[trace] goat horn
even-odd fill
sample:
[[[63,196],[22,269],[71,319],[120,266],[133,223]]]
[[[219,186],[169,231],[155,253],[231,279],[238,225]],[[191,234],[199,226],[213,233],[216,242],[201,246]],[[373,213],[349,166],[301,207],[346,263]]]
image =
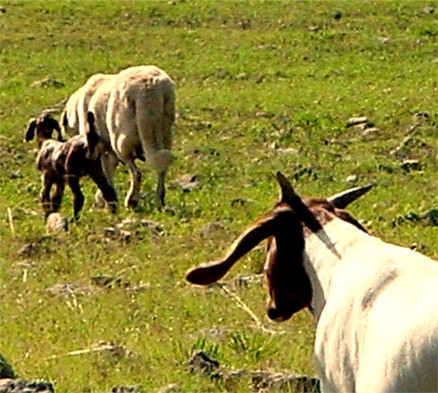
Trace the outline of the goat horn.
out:
[[[186,279],[193,284],[204,285],[208,285],[221,279],[239,259],[255,247],[263,240],[273,235],[276,226],[275,221],[286,212],[285,208],[277,210],[273,210],[258,220],[240,235],[228,249],[225,257],[221,260],[212,262],[190,269],[186,275]]]
[[[360,197],[366,193],[375,185],[370,184],[365,186],[352,188],[339,193],[327,198],[329,202],[333,203],[336,208],[343,209]]]

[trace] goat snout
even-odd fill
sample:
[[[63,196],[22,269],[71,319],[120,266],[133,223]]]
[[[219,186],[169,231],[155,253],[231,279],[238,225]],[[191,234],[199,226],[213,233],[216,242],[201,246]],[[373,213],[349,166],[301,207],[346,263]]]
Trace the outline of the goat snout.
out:
[[[281,302],[281,304],[270,299],[267,305],[267,314],[268,318],[276,322],[282,322],[288,320],[294,314],[305,307],[300,303],[292,301],[285,302]]]

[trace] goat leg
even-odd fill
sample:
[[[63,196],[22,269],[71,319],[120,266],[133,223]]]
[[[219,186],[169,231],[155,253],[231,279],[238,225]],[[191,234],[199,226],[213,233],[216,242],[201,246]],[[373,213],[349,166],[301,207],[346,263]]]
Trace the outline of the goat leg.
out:
[[[81,210],[83,206],[84,200],[84,196],[82,193],[80,186],[79,177],[74,175],[70,175],[68,178],[68,183],[73,194],[74,204],[74,218],[76,221],[79,217],[79,213]]]
[[[90,176],[95,183],[98,187],[102,194],[104,199],[107,203],[112,214],[116,212],[117,204],[117,196],[115,191],[113,187],[105,176],[102,170],[98,167],[90,171]]]
[[[45,219],[53,212],[52,203],[50,195],[51,192],[52,182],[49,177],[43,174],[41,178],[42,182],[42,186],[40,194],[41,202],[43,208]]]
[[[165,182],[166,172],[162,172],[158,173],[157,183],[156,196],[156,203],[159,210],[163,209],[165,205],[165,193],[166,195]]]
[[[51,205],[52,212],[56,212],[59,211],[61,204],[64,192],[65,185],[64,182],[58,182],[60,183],[55,183],[55,191],[52,196],[51,198],[52,206]]]

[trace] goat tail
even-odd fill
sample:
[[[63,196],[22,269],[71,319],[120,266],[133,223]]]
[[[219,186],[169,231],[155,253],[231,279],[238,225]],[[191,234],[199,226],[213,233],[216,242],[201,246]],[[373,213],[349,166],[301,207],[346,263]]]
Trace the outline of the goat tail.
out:
[[[162,173],[166,172],[175,159],[175,157],[170,150],[166,149],[162,149],[157,151],[152,152],[150,151],[146,153],[146,158],[149,163],[154,169],[158,173]]]
[[[136,100],[136,105],[135,118],[139,137],[145,159],[153,168],[158,173],[165,173],[176,157],[170,151],[172,142],[171,128],[174,120],[173,114],[169,115],[164,105],[165,98],[161,91],[147,91],[144,96]]]

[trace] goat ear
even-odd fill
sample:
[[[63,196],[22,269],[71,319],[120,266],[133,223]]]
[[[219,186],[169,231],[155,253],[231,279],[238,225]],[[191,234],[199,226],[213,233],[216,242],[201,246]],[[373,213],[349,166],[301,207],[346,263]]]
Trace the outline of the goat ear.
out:
[[[95,120],[94,115],[92,112],[87,112],[87,119],[88,125],[86,133],[87,142],[88,158],[92,158],[95,154],[96,147],[99,141],[100,137],[95,128],[94,123]]]
[[[360,197],[366,193],[375,185],[370,184],[362,187],[357,187],[346,190],[340,193],[334,195],[326,199],[330,202],[333,203],[334,206],[339,209],[343,209]]]
[[[93,112],[89,111],[87,113],[87,123],[88,121],[89,125],[93,125],[95,121],[95,117]]]
[[[58,135],[58,141],[63,141],[62,134],[59,123],[57,120],[51,117],[50,118],[50,124],[52,128],[53,129],[57,131]]]
[[[32,119],[29,121],[28,128],[25,134],[25,138],[26,142],[28,142],[32,140],[34,138],[35,134],[36,123],[36,119]]]
[[[275,222],[280,215],[284,213],[284,210],[273,210],[252,225],[238,237],[232,245],[228,248],[227,253],[224,259],[199,266],[188,271],[186,275],[186,279],[193,284],[204,285],[210,284],[219,280],[224,276],[239,259],[256,246],[263,240],[273,235],[276,226]]]

